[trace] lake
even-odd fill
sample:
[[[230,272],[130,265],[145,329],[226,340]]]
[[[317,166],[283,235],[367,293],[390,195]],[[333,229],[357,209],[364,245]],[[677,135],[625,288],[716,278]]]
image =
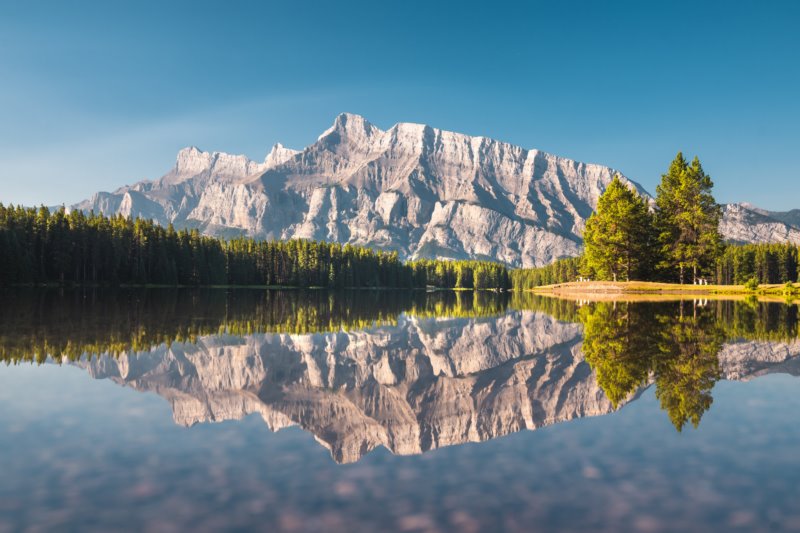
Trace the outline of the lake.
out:
[[[218,530],[323,531],[559,531],[787,531],[800,529],[800,346],[797,305],[754,300],[575,301],[488,292],[191,290],[187,289],[73,290],[20,289],[1,291],[0,335],[0,531]]]

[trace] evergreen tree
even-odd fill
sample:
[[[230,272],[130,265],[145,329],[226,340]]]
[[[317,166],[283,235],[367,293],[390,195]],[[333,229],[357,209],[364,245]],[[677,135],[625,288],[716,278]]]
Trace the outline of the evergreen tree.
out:
[[[713,183],[710,177],[704,171],[697,156],[689,165],[679,151],[657,188],[656,207],[656,224],[661,254],[661,269],[669,277],[673,277],[677,271],[679,283],[684,283],[686,270],[691,268],[693,281],[697,280],[699,274],[709,272],[721,250],[721,237],[718,229],[721,216],[721,209],[712,195]]]
[[[646,201],[615,176],[598,201],[597,211],[588,219],[584,234],[585,250],[584,255],[585,267],[600,279],[612,279],[616,282],[619,276],[628,281],[632,279],[640,279],[648,273],[650,268],[652,237],[652,219]]]

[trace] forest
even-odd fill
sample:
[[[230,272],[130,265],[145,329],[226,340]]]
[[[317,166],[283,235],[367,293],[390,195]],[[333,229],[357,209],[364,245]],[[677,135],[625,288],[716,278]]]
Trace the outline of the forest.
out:
[[[720,284],[744,284],[753,279],[764,284],[775,284],[798,281],[798,257],[800,253],[800,247],[792,244],[757,244],[755,245],[729,245],[717,259],[715,272],[716,282]]]
[[[576,281],[581,274],[583,258],[579,257],[567,258],[558,260],[546,266],[535,268],[525,268],[512,270],[510,274],[512,286],[515,290],[527,290],[541,286]]]
[[[758,284],[781,284],[800,281],[800,270],[798,266],[800,255],[800,245],[787,244],[749,244],[745,245],[731,244],[724,245],[721,254],[716,258],[713,272],[709,277],[710,283],[725,285],[742,285],[754,280]],[[544,267],[512,270],[510,273],[512,285],[515,290],[527,290],[546,285],[571,282],[576,280],[583,274],[583,259],[579,257],[558,260]]]
[[[165,228],[145,219],[134,220],[120,216],[107,217],[75,210],[68,213],[63,207],[53,212],[45,207],[35,209],[0,205],[0,286],[35,284],[74,284],[198,286],[235,285],[338,288],[425,288],[510,289],[510,277],[506,266],[488,261],[457,261],[423,260],[403,263],[396,252],[383,252],[363,247],[305,240],[265,241],[242,237],[226,240],[201,235],[198,230]]]

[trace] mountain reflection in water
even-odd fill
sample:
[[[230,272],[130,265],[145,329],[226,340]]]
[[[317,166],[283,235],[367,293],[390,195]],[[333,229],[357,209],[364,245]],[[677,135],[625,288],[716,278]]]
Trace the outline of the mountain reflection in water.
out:
[[[0,324],[0,356],[9,363],[54,361],[83,367],[93,376],[138,390],[155,392],[171,403],[175,421],[183,425],[235,419],[257,412],[273,431],[295,424],[312,433],[337,462],[353,462],[380,445],[402,456],[467,442],[479,442],[526,429],[534,429],[573,419],[609,413],[636,399],[646,387],[653,385],[660,405],[679,432],[689,424],[696,427],[712,404],[713,385],[720,379],[748,379],[768,372],[798,373],[797,305],[751,301],[599,302],[584,304],[526,294],[366,291],[335,293],[320,291],[133,290],[129,291],[11,291],[3,294],[18,303],[3,309]]]

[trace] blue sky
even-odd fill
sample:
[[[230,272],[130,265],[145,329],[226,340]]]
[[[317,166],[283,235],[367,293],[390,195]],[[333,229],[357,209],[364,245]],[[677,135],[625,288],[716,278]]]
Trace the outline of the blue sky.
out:
[[[342,110],[360,114],[382,128],[405,120],[490,137],[580,160],[614,166],[652,191],[677,150],[699,156],[715,181],[720,202],[747,201],[769,209],[800,208],[798,153],[800,145],[800,2],[604,2],[600,1],[504,2],[172,2],[42,2],[0,2],[0,203],[53,204],[77,202],[95,192],[162,175],[172,166],[177,149],[189,145],[263,158],[269,146],[278,141],[296,149],[312,143]]]

